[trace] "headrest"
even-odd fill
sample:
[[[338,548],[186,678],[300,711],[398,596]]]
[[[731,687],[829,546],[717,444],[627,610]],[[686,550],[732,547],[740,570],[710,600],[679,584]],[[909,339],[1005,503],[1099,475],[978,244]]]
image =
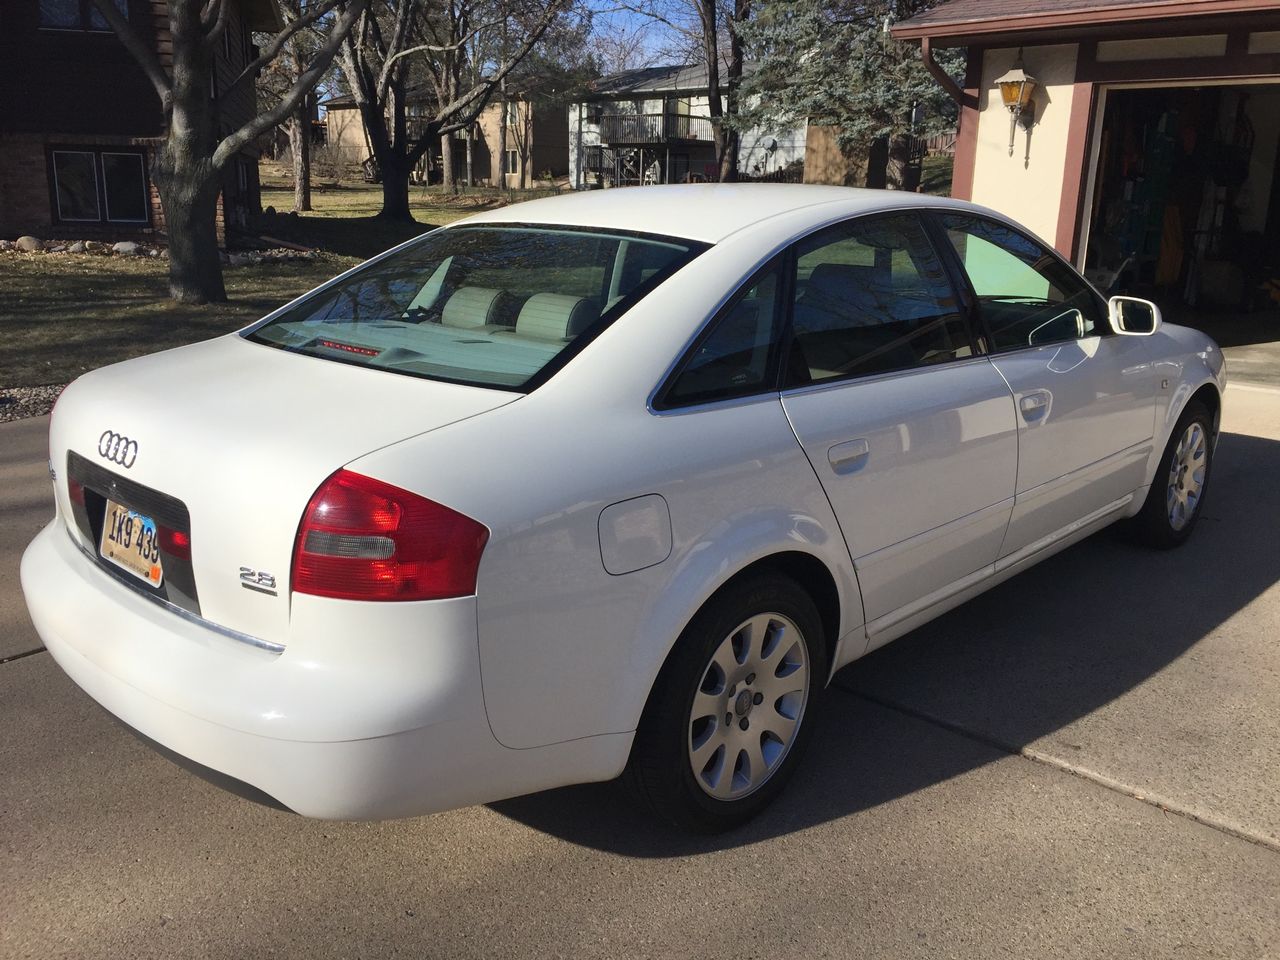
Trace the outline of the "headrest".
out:
[[[864,294],[874,288],[878,282],[884,282],[883,272],[873,265],[823,263],[814,267],[810,275],[805,292],[841,299]]]
[[[501,293],[498,289],[477,287],[461,287],[454,292],[445,305],[441,319],[443,325],[454,327],[469,328],[482,327],[491,322],[491,316]]]
[[[559,340],[575,337],[588,327],[599,315],[598,309],[587,299],[575,296],[549,293],[540,293],[529,298],[524,304],[516,321],[516,332],[521,335],[550,340]]]

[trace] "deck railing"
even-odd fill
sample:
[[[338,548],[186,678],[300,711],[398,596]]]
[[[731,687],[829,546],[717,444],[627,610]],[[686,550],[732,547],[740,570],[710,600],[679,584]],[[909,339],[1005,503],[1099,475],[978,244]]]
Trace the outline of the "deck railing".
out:
[[[647,144],[680,141],[713,141],[713,131],[709,118],[671,113],[649,114],[607,114],[602,116],[600,122],[600,135],[602,142],[612,144]]]

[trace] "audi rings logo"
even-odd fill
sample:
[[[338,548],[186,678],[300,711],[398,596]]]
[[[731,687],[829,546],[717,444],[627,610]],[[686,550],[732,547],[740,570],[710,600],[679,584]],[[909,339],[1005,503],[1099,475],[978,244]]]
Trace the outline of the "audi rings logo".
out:
[[[136,460],[138,449],[138,442],[108,429],[99,437],[98,452],[103,458],[118,464],[126,469],[131,467]]]

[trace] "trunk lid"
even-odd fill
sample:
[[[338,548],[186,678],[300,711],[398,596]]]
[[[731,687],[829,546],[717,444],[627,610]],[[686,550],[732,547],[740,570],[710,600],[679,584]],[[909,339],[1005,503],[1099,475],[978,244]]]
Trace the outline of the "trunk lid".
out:
[[[99,562],[122,581],[227,628],[273,644],[285,645],[288,636],[290,567],[297,528],[310,497],[332,472],[373,450],[510,403],[520,394],[433,381],[291,353],[230,336],[121,363],[86,374],[66,389],[55,408],[50,437],[51,460],[58,477],[58,496],[72,536],[97,557],[108,498],[156,521],[163,551],[167,529],[189,523],[190,561],[161,552],[162,584],[155,588],[116,565]],[[68,477],[84,483],[84,506],[68,497]]]

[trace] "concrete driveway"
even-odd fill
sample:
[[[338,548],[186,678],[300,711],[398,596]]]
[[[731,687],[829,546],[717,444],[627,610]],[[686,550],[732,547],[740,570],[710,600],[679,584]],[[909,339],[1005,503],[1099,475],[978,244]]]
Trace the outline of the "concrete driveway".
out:
[[[41,422],[0,426],[0,660],[0,707],[0,957],[735,957],[1277,957],[1280,945],[1280,392],[1233,386],[1206,514],[1190,545],[1173,553],[1149,553],[1104,532],[843,671],[821,707],[821,732],[785,801],[744,832],[708,841],[676,837],[638,817],[617,785],[591,785],[410,821],[366,825],[310,822],[226,795],[150,752],[112,722],[41,653],[16,591],[18,550],[49,513]]]

